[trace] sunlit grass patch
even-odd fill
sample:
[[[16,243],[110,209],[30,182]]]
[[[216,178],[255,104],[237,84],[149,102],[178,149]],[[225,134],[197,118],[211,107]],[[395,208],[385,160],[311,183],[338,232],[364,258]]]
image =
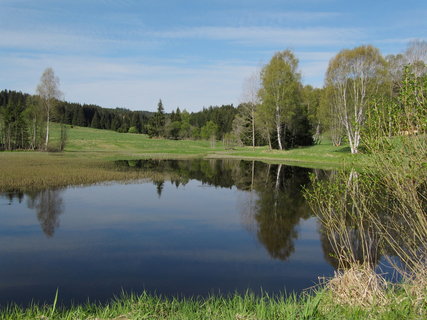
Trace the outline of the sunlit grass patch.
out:
[[[106,304],[90,303],[68,307],[49,305],[34,305],[24,308],[14,305],[3,308],[0,314],[0,319],[93,319],[117,320],[134,319],[152,319],[156,320],[181,319],[228,319],[232,320],[285,319],[372,319],[423,319],[427,314],[426,310],[413,309],[410,304],[398,302],[395,297],[403,299],[406,297],[403,291],[392,294],[386,305],[366,309],[356,306],[337,304],[326,290],[320,290],[311,295],[305,294],[299,296],[293,295],[268,296],[268,295],[259,296],[249,293],[242,296],[237,294],[229,296],[212,296],[205,298],[168,298],[144,293],[140,295],[126,294]]]

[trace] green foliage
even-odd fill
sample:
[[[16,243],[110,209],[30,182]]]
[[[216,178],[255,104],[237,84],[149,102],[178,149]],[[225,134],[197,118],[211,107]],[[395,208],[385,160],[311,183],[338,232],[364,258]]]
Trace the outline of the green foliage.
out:
[[[218,125],[212,121],[210,120],[201,128],[200,133],[202,139],[206,139],[206,140],[216,136],[218,129]]]
[[[426,107],[427,101],[425,75],[416,75],[410,68],[406,66],[398,95],[391,98],[376,99],[369,111],[365,127],[365,148],[371,153],[369,166],[358,172],[354,170],[342,172],[331,177],[329,181],[320,182],[307,192],[307,196],[314,211],[321,221],[322,232],[328,239],[333,250],[336,263],[343,271],[341,279],[332,279],[328,285],[334,300],[354,305],[358,304],[366,309],[379,305],[386,305],[390,298],[397,302],[401,298],[395,298],[398,291],[405,296],[401,301],[407,301],[402,308],[395,305],[386,314],[392,314],[395,310],[401,315],[414,312],[420,315],[426,312],[427,293],[426,289],[427,199],[427,144],[425,124],[427,120]],[[388,263],[401,278],[403,283],[395,284],[387,283],[375,270],[381,255],[390,258]],[[387,292],[387,287],[399,290]],[[350,286],[349,279],[354,283]]]
[[[236,108],[232,105],[225,105],[218,107],[218,106],[206,108],[199,112],[191,113],[189,121],[191,125],[200,129],[205,126],[208,121],[211,121],[215,123],[217,127],[216,135],[216,139],[220,140],[223,138],[224,134],[232,131],[232,124],[235,116],[237,112]],[[197,136],[192,136],[195,138]]]
[[[149,121],[147,128],[147,132],[150,138],[151,137],[164,137],[165,135],[165,129],[166,116],[165,116],[163,104],[161,100],[159,100],[158,107],[157,111]]]
[[[22,92],[3,91],[0,94],[0,150],[4,149],[9,150],[30,148],[32,140],[31,137],[34,132],[29,132],[29,125],[32,121],[37,119],[35,108],[32,108],[32,111],[26,111],[27,100],[30,101],[30,96],[20,93]]]
[[[165,130],[166,132],[165,136],[170,139],[177,139],[182,137],[180,137],[181,129],[181,122],[176,120],[176,121],[169,122],[166,126]]]
[[[138,130],[136,126],[133,126],[129,128],[128,133],[135,133],[133,134],[138,133]]]
[[[280,149],[313,144],[312,133],[313,122],[309,118],[309,112],[313,118],[318,102],[311,104],[316,98],[314,94],[312,98],[307,89],[305,99],[303,99],[300,79],[301,77],[297,71],[298,61],[290,50],[286,50],[275,54],[267,65],[263,69],[261,74],[262,86],[259,92],[262,103],[257,107],[256,114],[257,127],[262,136],[266,139],[271,147],[277,147]]]
[[[101,123],[101,119],[98,112],[96,110],[95,112],[91,122],[91,127],[93,128],[100,129],[102,128]]]
[[[378,98],[373,100],[367,114],[366,122],[363,133],[365,138],[364,146],[371,153],[390,151],[403,144],[409,139],[415,142],[417,136],[422,136],[426,134],[427,130],[427,74],[421,76],[417,76],[412,71],[412,66],[406,66],[403,71],[401,84],[398,92],[395,96]]]
[[[238,145],[238,140],[236,136],[232,133],[226,133],[224,136],[223,141],[224,147],[226,150],[235,149]]]
[[[387,72],[386,67],[386,62],[380,53],[378,49],[371,46],[360,46],[350,50],[346,49],[341,51],[330,61],[326,75],[325,85],[328,89],[329,103],[331,107],[330,114],[334,117],[332,129],[336,131],[335,135],[340,136],[341,127],[345,129],[352,153],[357,153],[360,142],[366,114],[370,99],[378,94],[383,95],[389,92],[386,79]]]

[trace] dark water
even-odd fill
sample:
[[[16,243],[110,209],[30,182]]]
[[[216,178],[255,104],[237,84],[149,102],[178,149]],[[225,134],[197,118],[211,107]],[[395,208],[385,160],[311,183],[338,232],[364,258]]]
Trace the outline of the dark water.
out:
[[[206,296],[212,293],[224,294],[251,290],[258,293],[262,290],[272,294],[283,292],[300,291],[318,282],[318,276],[331,276],[334,269],[330,260],[327,243],[319,234],[319,225],[311,213],[302,195],[303,188],[309,186],[309,174],[324,175],[328,173],[302,168],[241,161],[219,160],[194,160],[190,161],[117,161],[117,170],[144,170],[152,172],[157,182],[143,182],[124,184],[115,183],[85,187],[74,187],[23,194],[18,192],[1,194],[0,202],[0,304],[11,302],[26,304],[33,300],[37,302],[52,301],[58,287],[60,301],[65,304],[92,301],[106,301],[124,291],[137,293],[144,290],[163,295]]]

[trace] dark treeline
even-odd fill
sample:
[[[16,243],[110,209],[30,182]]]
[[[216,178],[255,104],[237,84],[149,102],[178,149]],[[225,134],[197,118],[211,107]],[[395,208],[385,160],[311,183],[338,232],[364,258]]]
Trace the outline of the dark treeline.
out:
[[[96,105],[82,105],[77,103],[59,102],[56,109],[56,113],[54,116],[54,121],[66,124],[99,129],[105,129],[125,133],[125,132],[138,133],[146,133],[145,125],[153,113],[146,111],[132,111],[127,109],[119,108],[113,109],[103,108]]]
[[[168,114],[164,113],[163,105],[160,99],[157,112],[141,111],[133,111],[122,108],[111,109],[93,105],[74,103],[57,100],[50,116],[51,121],[71,126],[91,127],[91,128],[111,130],[123,133],[147,134],[151,137],[157,137],[173,139],[208,139],[213,136],[217,139],[222,139],[224,135],[232,130],[232,123],[237,111],[232,105],[226,105],[219,107],[213,106],[194,113],[189,113],[185,110],[181,112],[179,108]],[[0,150],[31,149],[41,149],[46,130],[44,110],[38,96],[15,91],[3,90],[0,94]]]
[[[7,90],[0,91],[0,149],[10,150],[19,149],[40,149],[45,131],[44,118],[44,110],[40,106],[40,102],[37,96],[33,96],[25,93]],[[92,127],[92,128],[112,130],[119,132],[146,133],[146,125],[153,112],[145,111],[133,111],[121,108],[111,109],[105,108],[95,105],[90,105],[60,101],[56,101],[54,110],[51,113],[51,121],[73,126]]]
[[[127,109],[119,108],[113,109],[105,108],[95,105],[82,104],[63,101],[57,101],[54,112],[52,114],[52,120],[55,122],[60,122],[65,124],[102,129],[112,130],[120,132],[128,132],[131,127],[135,127],[138,133],[144,133],[144,125],[152,115],[152,112],[144,111],[132,111]],[[25,120],[25,111],[36,98],[36,97],[25,93],[7,90],[4,90],[0,92],[0,105],[3,122],[5,117],[9,116],[11,121],[13,122],[20,117]]]
[[[157,111],[149,121],[146,127],[147,133],[151,138],[154,137],[172,139],[214,139],[212,140],[223,139],[232,129],[232,125],[234,118],[237,113],[237,109],[232,106],[234,105],[211,106],[208,108],[203,108],[202,111],[189,113],[185,110],[182,111],[178,108],[169,114],[164,113],[163,101],[159,100]]]

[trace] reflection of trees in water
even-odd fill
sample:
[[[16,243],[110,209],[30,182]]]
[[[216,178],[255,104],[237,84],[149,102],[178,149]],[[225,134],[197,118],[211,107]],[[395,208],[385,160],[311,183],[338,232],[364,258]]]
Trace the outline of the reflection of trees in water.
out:
[[[19,191],[15,191],[17,192],[10,192],[0,193],[0,196],[2,196],[8,199],[9,205],[11,205],[13,203],[14,199],[17,199],[19,203],[21,203],[24,197],[24,193]]]
[[[36,210],[37,217],[43,231],[47,237],[53,237],[56,228],[59,227],[59,216],[63,211],[63,201],[61,197],[61,190],[56,189],[54,190],[45,190],[41,191],[24,193],[19,191],[0,193],[0,197],[4,197],[8,199],[10,205],[16,198],[21,204],[25,194],[28,198],[27,203],[28,209]]]
[[[372,233],[361,236],[359,230],[358,230],[348,225],[345,231],[347,240],[343,241],[341,233],[336,233],[332,234],[330,230],[325,230],[325,226],[321,224],[320,228],[321,242],[325,259],[336,269],[350,266],[345,264],[347,261],[340,260],[339,256],[340,252],[336,252],[338,248],[344,248],[348,253],[352,255],[351,262],[356,262],[360,264],[368,263],[372,267],[376,267],[381,258],[381,254],[379,248],[378,235]],[[366,254],[366,248],[369,248],[370,253]]]
[[[159,198],[160,198],[164,187],[164,181],[155,181],[154,183],[156,186],[156,190]]]
[[[29,197],[28,202],[28,207],[31,209],[35,209],[37,213],[37,217],[43,231],[47,237],[52,237],[54,233],[56,228],[59,227],[59,216],[63,211],[63,201],[61,197],[61,190],[44,190],[43,191],[28,194]]]
[[[345,268],[356,265],[368,265],[375,267],[381,256],[378,248],[379,244],[379,235],[374,224],[367,222],[366,210],[371,211],[376,210],[373,202],[366,203],[368,206],[363,205],[357,201],[352,201],[354,195],[364,197],[363,192],[358,183],[358,173],[353,170],[347,174],[342,173],[330,177],[330,180],[324,180],[320,186],[318,183],[308,195],[314,210],[319,218],[321,223],[321,234],[322,246],[324,250],[325,258],[336,268]]]
[[[239,204],[242,223],[248,231],[255,233],[258,239],[265,247],[272,257],[285,260],[294,252],[294,241],[298,236],[297,226],[301,218],[305,219],[311,216],[301,190],[309,183],[309,173],[313,170],[304,168],[267,164],[261,162],[233,160],[205,160],[198,159],[189,161],[169,160],[162,161],[154,160],[134,160],[130,163],[123,161],[117,162],[119,169],[138,170],[145,170],[154,173],[172,174],[180,179],[171,179],[171,183],[177,186],[181,183],[186,184],[191,178],[206,184],[226,188],[235,187],[240,190],[248,191],[241,199]],[[157,180],[154,184],[160,197],[164,180]],[[318,170],[317,174],[321,175],[322,171]]]
[[[302,194],[302,188],[309,182],[308,175],[310,170],[302,168],[279,165],[266,165],[261,174],[259,174],[261,185],[256,186],[259,198],[256,204],[257,208],[255,218],[258,225],[257,235],[272,257],[285,260],[294,252],[294,241],[298,236],[297,226],[300,220],[308,218],[311,215]]]
[[[356,265],[363,265],[375,269],[382,257],[387,268],[391,266],[399,273],[404,273],[418,264],[425,264],[426,248],[425,233],[417,232],[417,228],[422,220],[417,211],[409,207],[404,201],[418,206],[420,202],[416,199],[418,190],[410,193],[410,198],[399,198],[403,195],[385,187],[384,176],[370,173],[358,173],[354,171],[341,172],[318,184],[310,191],[310,202],[320,221],[321,240],[325,258],[336,268],[344,269]],[[419,208],[419,212],[425,212],[425,208]]]

